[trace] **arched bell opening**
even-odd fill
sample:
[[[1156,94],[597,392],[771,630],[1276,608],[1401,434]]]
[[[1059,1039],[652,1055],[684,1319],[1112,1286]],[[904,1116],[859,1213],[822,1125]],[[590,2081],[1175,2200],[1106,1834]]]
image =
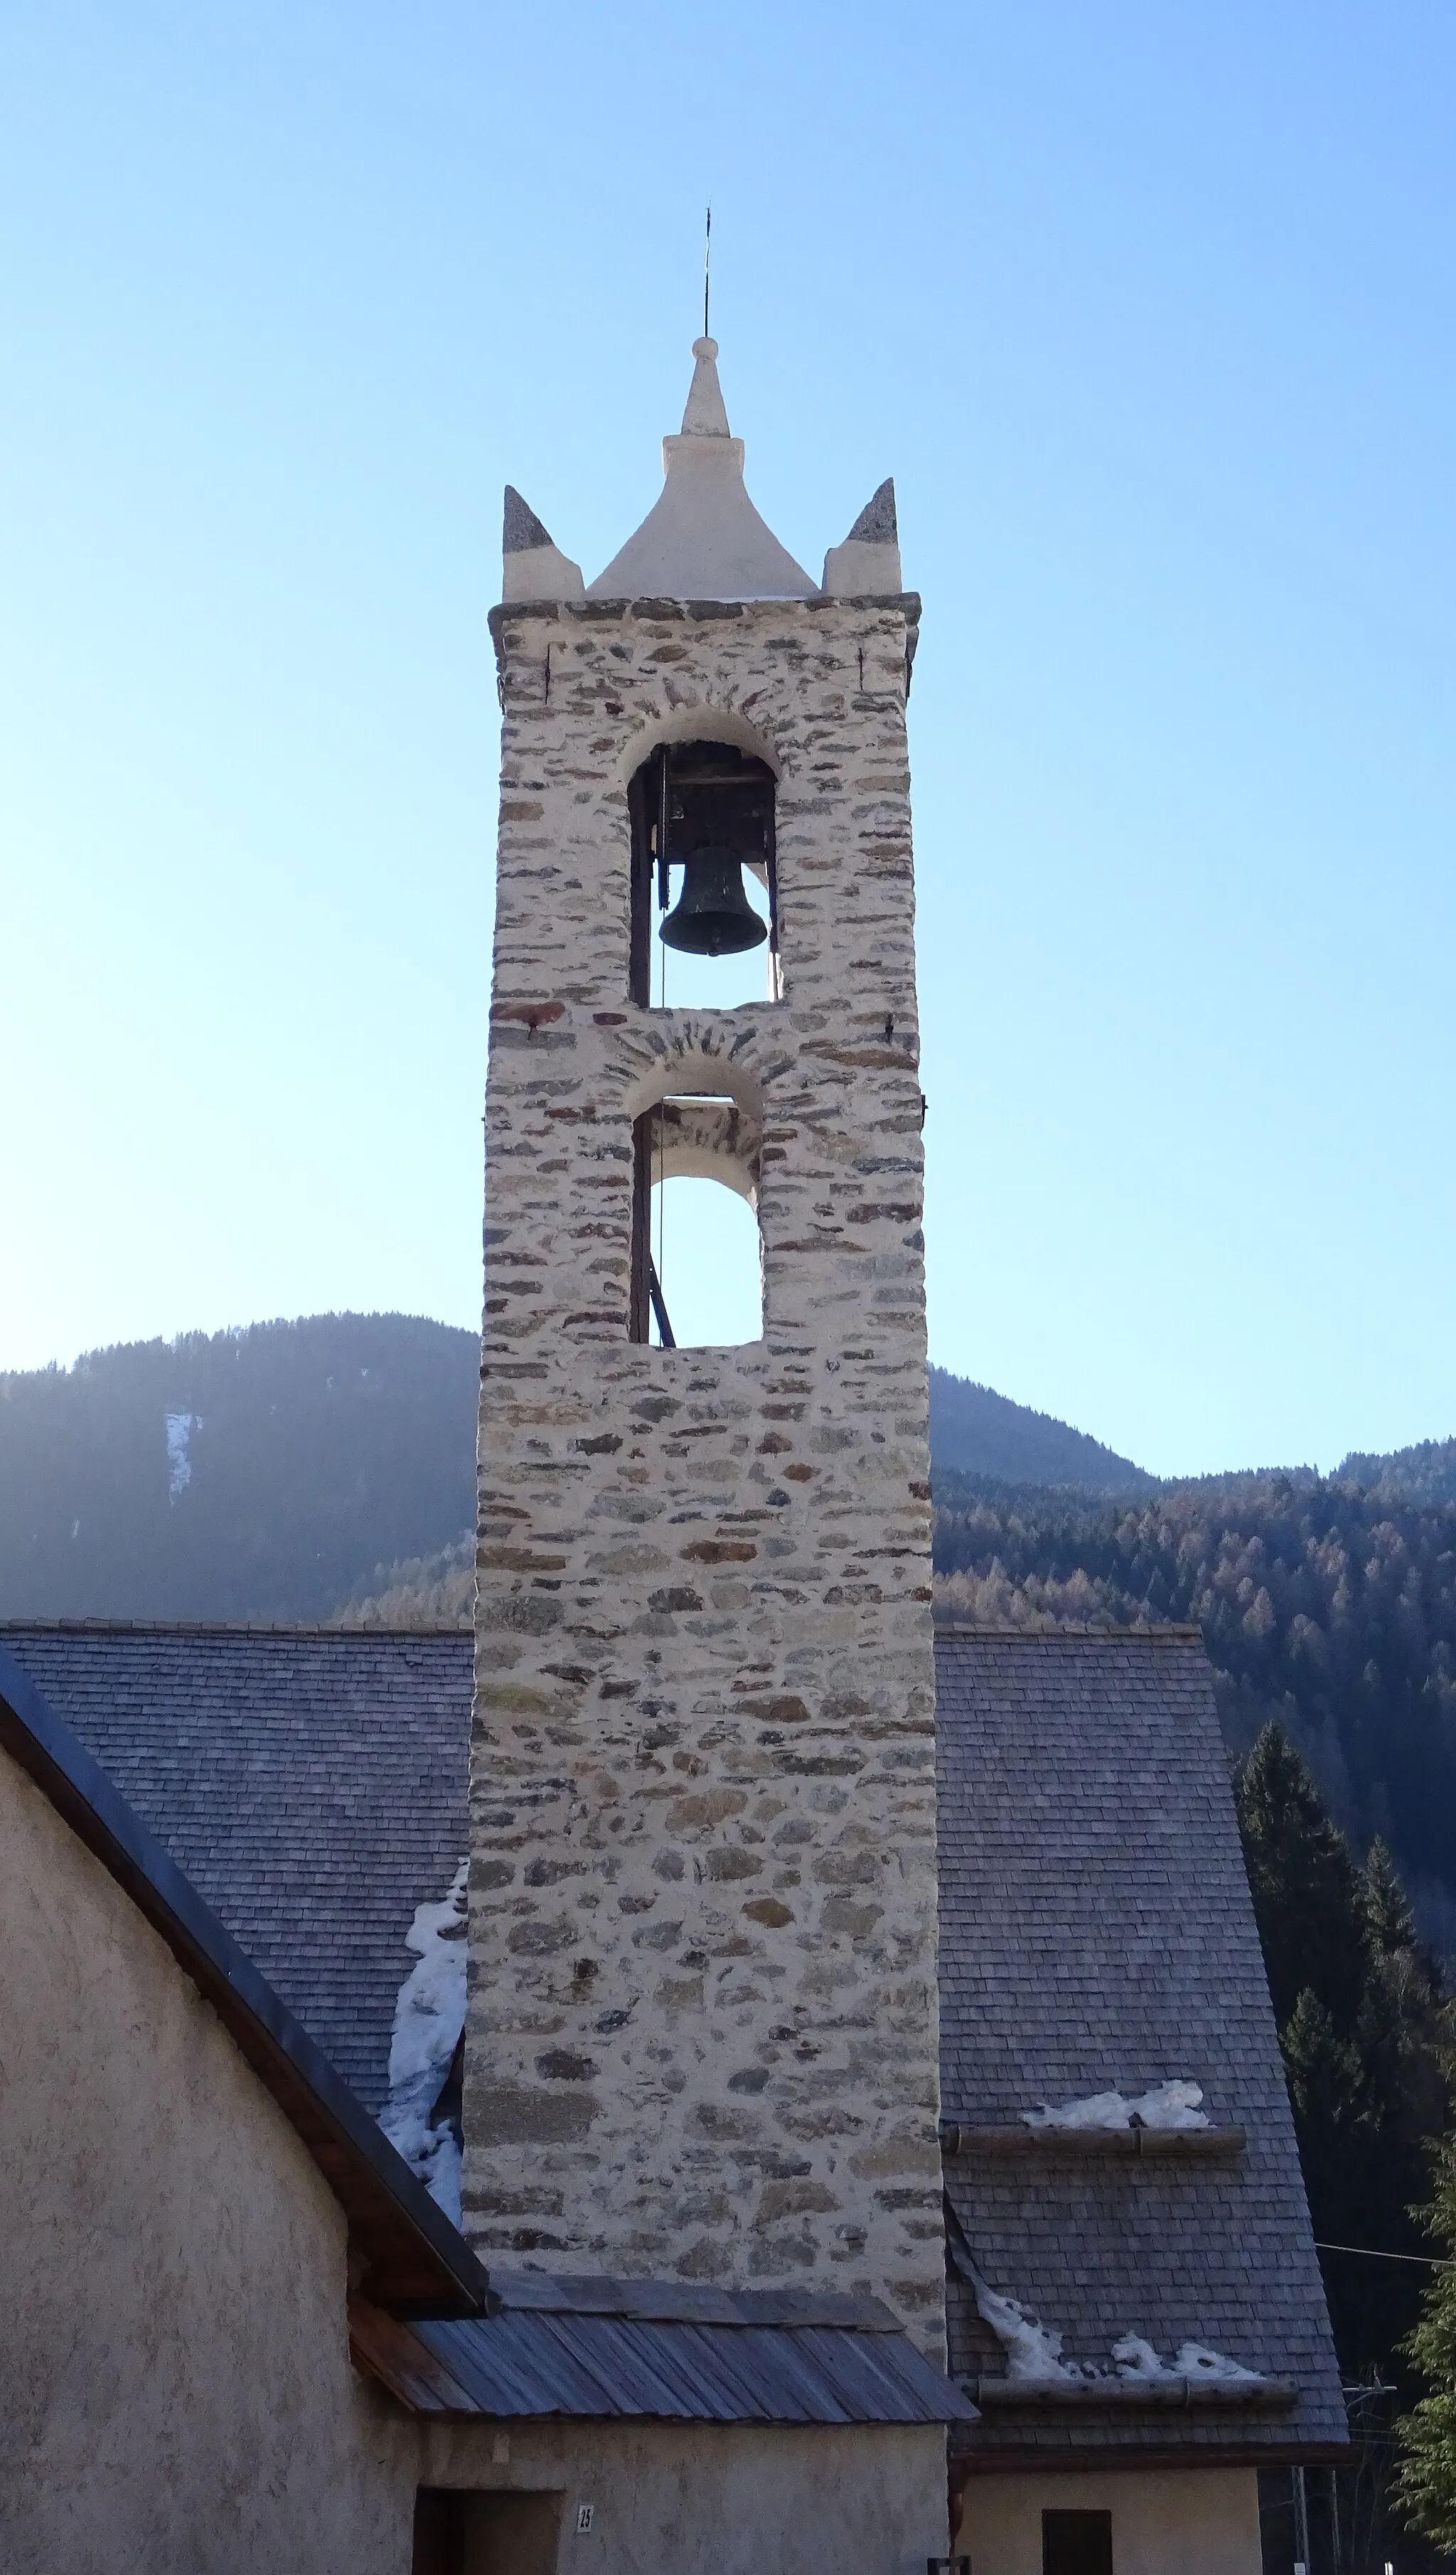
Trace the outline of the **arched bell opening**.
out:
[[[780,996],[773,773],[764,761],[730,743],[703,740],[660,744],[634,774],[629,787],[632,848],[631,996],[640,1007],[722,1009]]]
[[[634,1178],[630,1336],[635,1341],[663,1347],[730,1346],[762,1338],[761,1245],[756,1215],[759,1136],[756,1122],[730,1098],[688,1095],[664,1098],[634,1121]]]

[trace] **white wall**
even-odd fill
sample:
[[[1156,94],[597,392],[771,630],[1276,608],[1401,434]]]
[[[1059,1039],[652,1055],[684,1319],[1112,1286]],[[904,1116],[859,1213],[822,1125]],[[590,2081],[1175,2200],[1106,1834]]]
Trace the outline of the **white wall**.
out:
[[[925,2558],[946,2551],[944,2433],[937,2427],[780,2427],[567,2423],[503,2427],[434,2425],[424,2434],[423,2483],[547,2492],[561,2499],[556,2575],[924,2575]],[[578,2508],[593,2505],[591,2532],[577,2534]],[[508,2575],[484,2552],[480,2575]]]
[[[408,2575],[414,2476],[412,2427],[394,2423],[349,2366],[346,2324],[346,2228],[342,2212],[299,2139],[157,1934],[13,1759],[0,1752],[0,2560],[9,2575]]]
[[[477,2575],[916,2575],[945,2545],[944,2435],[938,2427],[762,2428],[621,2424],[443,2425],[408,2416],[348,2361],[345,2219],[301,2142],[160,1938],[12,1758],[0,1751],[0,2568],[21,2575],[409,2575],[416,2482],[558,2497],[562,2509],[551,2563],[499,2565],[501,2531],[471,2559]],[[594,2504],[592,2533],[576,2535],[577,2505]]]
[[[967,2485],[956,2547],[972,2556],[973,2575],[1042,2575],[1041,2514],[1043,2510],[1111,2510],[1114,2575],[1261,2575],[1257,2475],[1253,2469],[1167,2469],[1116,2473],[974,2476]]]

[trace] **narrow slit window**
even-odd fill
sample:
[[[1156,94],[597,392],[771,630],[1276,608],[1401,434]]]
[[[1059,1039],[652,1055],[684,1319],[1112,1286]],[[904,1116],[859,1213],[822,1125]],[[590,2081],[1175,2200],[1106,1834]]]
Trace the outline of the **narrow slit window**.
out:
[[[670,1348],[728,1346],[759,1340],[762,1329],[761,1244],[747,1175],[735,1152],[740,1117],[731,1101],[695,1097],[665,1100],[635,1123],[632,1270],[630,1333],[634,1341]]]
[[[635,775],[629,791],[632,838],[631,996],[640,1007],[721,1009],[780,996],[773,776],[766,764],[728,744],[696,742],[660,747]]]

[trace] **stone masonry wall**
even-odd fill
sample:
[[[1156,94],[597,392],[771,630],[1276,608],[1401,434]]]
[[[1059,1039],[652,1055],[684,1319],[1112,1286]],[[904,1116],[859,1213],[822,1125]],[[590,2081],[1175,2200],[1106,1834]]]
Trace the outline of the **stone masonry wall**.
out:
[[[905,701],[914,600],[751,604],[586,603],[495,612],[504,717],[499,892],[490,1068],[464,2207],[471,2241],[568,2270],[871,2291],[888,2299],[931,2353],[944,2350],[937,2057],[933,1682],[920,1129]],[[630,1006],[628,778],[660,739],[722,738],[762,753],[775,769],[783,999],[721,1014]],[[664,1351],[628,1341],[634,1118],[662,1096],[699,1090],[734,1099],[758,1145],[764,1337],[742,1348]]]

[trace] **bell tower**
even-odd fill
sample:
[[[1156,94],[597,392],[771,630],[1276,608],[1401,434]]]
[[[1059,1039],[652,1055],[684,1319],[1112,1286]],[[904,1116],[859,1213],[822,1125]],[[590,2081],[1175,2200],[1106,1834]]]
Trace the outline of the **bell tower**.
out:
[[[701,340],[682,434],[665,440],[666,488],[646,521],[591,588],[515,492],[506,495],[504,604],[492,614],[504,714],[496,945],[489,1068],[464,2214],[479,2251],[560,2271],[879,2294],[933,2356],[944,2351],[937,2062],[934,1728],[921,1156],[906,705],[919,602],[902,590],[891,485],[883,485],[815,582],[780,548],[747,497],[709,339]],[[720,1181],[754,1211],[761,1244],[762,1337],[731,1346],[674,1347],[649,1223],[654,1189],[683,1174]],[[662,999],[663,931],[694,971],[688,1000]],[[715,1003],[711,973],[730,959],[758,997]]]

